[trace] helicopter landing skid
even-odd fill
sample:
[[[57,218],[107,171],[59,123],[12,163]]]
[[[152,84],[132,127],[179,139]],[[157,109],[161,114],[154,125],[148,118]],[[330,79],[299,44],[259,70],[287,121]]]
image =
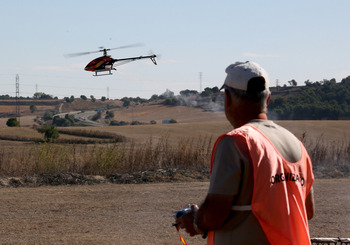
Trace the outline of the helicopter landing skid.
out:
[[[113,68],[112,69],[108,69],[98,70],[99,71],[95,70],[95,74],[92,76],[103,76],[108,75],[112,75],[114,74],[110,71],[115,70],[117,69]],[[100,74],[98,74],[102,72],[107,72],[109,73],[104,73]]]

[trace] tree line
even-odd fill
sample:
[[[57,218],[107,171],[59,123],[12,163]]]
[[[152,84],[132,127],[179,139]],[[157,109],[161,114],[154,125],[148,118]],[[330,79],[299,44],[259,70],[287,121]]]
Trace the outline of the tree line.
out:
[[[271,97],[268,109],[269,118],[273,120],[350,120],[350,75],[346,78],[342,79],[338,84],[335,79],[312,82],[308,80],[304,82],[305,86],[297,86],[295,79],[288,82],[290,86],[276,87],[271,88]],[[224,110],[224,92],[219,90],[217,86],[212,88],[205,88],[203,92],[199,93],[193,90],[186,90],[180,91],[180,95],[169,98],[164,102],[168,105],[183,105],[199,107],[208,110]]]
[[[272,95],[268,109],[270,118],[282,120],[329,120],[350,119],[350,76],[342,80],[337,84],[335,79],[314,82],[306,81],[304,86],[290,88],[290,87],[273,90]]]
[[[297,86],[295,79],[288,82],[290,86],[276,87],[271,88],[272,96],[268,108],[269,117],[274,120],[337,120],[342,119],[346,120],[350,119],[350,76],[343,79],[338,84],[335,79],[312,82],[308,80],[304,82],[305,86]],[[123,103],[123,107],[128,107],[133,104],[140,104],[157,101],[167,106],[192,106],[214,111],[224,110],[224,93],[216,87],[211,88],[207,87],[203,91],[199,92],[195,90],[182,90],[179,95],[175,95],[173,91],[167,90],[161,95],[152,95],[150,99],[126,97],[120,99]],[[56,99],[58,98],[42,93],[36,93],[32,98],[41,99]],[[69,97],[65,97],[66,102],[74,102],[74,96]],[[0,95],[0,99],[14,99],[7,95]],[[89,99],[85,96],[81,94],[80,98],[84,100]],[[91,95],[90,98],[93,102],[97,99]],[[100,99],[105,102],[105,96]]]

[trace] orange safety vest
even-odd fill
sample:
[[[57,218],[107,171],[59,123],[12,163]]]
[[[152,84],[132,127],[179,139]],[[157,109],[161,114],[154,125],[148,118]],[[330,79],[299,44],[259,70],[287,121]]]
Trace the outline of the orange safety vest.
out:
[[[225,136],[233,137],[237,141],[244,142],[249,150],[251,162],[254,170],[254,186],[251,207],[253,213],[258,220],[267,238],[271,244],[296,244],[301,245],[306,244],[310,244],[310,239],[307,215],[305,204],[305,200],[311,189],[314,178],[312,170],[312,163],[304,146],[300,143],[302,150],[302,157],[297,163],[290,163],[283,158],[265,135],[251,125],[245,125],[219,137],[214,146],[211,159],[211,170],[213,166],[214,155],[216,147],[221,138]],[[209,245],[214,244],[215,238],[215,232],[211,231],[208,235],[207,244]]]

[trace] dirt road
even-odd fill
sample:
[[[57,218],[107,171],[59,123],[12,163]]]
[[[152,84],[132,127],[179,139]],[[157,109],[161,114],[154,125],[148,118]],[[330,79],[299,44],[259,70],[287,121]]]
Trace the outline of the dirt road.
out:
[[[209,182],[198,182],[194,183],[173,183],[130,185],[103,184],[84,186],[51,186],[31,188],[0,188],[0,244],[171,244],[178,245],[182,244],[178,238],[175,228],[170,225],[174,221],[171,216],[173,211],[190,202],[197,203],[204,199]],[[350,237],[350,179],[326,179],[324,180],[316,180],[315,186],[316,215],[310,223],[311,237]],[[182,233],[189,245],[205,244],[204,240],[199,237],[192,238]]]

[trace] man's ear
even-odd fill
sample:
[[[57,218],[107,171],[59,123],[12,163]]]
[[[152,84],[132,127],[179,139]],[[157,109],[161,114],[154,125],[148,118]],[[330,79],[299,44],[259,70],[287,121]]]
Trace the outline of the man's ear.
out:
[[[232,103],[232,98],[229,92],[230,91],[225,90],[225,104],[228,108]]]
[[[268,97],[266,103],[266,107],[268,105],[271,97],[271,92]]]

